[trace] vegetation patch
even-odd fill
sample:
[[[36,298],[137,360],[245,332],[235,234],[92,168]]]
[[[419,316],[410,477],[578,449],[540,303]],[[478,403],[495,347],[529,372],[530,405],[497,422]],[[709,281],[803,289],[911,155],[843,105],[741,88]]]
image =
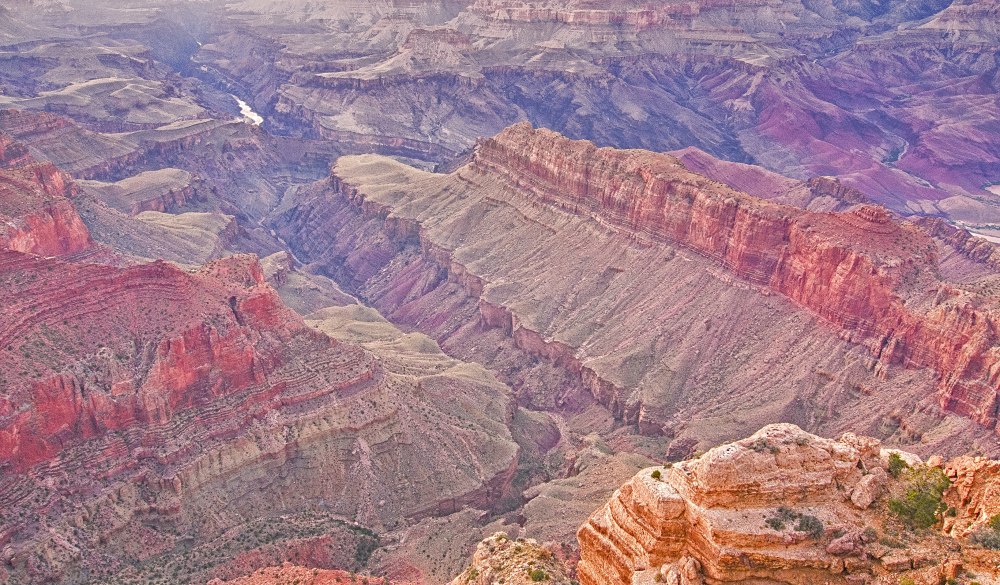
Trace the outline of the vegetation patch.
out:
[[[785,530],[786,525],[794,523],[794,531],[807,533],[811,538],[818,539],[824,534],[824,526],[821,520],[814,516],[800,513],[786,507],[781,507],[776,510],[775,514],[765,519],[765,524],[769,527],[777,531]]]
[[[890,511],[912,529],[926,529],[935,525],[947,509],[942,499],[944,492],[950,485],[950,480],[941,469],[924,467],[907,469],[903,475],[905,482],[904,490],[899,496],[890,499],[888,505]]]
[[[972,542],[988,549],[995,550],[1000,550],[1000,514],[996,514],[990,519],[985,526],[976,531],[971,537]]]

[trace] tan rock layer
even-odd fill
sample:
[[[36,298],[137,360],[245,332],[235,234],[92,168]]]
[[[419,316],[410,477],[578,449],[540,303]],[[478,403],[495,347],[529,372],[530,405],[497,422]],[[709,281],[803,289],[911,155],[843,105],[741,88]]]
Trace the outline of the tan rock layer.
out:
[[[889,457],[875,440],[847,434],[838,441],[813,436],[792,425],[770,425],[749,438],[712,449],[702,457],[667,467],[645,469],[615,492],[608,503],[593,514],[577,533],[582,553],[578,571],[581,585],[629,585],[662,582],[678,585],[702,585],[706,583],[771,583],[800,585],[850,583],[896,584],[904,573],[920,583],[942,582],[954,577],[962,559],[980,564],[976,553],[965,555],[961,543],[941,535],[908,533],[906,546],[894,552],[879,542],[879,534],[894,522],[885,511],[884,502],[872,504],[894,486],[885,468]],[[996,486],[998,461],[979,460],[975,466],[960,460],[947,467],[956,484],[945,499],[954,500],[962,517],[987,502]],[[814,529],[799,526],[799,518],[810,518]],[[875,496],[859,503],[859,491]],[[919,467],[920,460],[906,454]]]

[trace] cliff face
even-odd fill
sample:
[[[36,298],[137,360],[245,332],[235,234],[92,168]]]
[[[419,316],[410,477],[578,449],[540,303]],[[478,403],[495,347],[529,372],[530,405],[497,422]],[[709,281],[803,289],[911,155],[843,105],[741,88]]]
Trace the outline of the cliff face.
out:
[[[632,237],[644,237],[680,244],[710,258],[738,276],[779,293],[843,329],[850,340],[868,345],[876,358],[885,363],[934,368],[938,373],[941,406],[995,428],[1000,404],[1000,349],[992,297],[959,293],[945,282],[929,280],[938,258],[930,235],[898,220],[880,206],[860,206],[846,213],[818,214],[768,203],[689,173],[674,159],[642,152],[599,149],[586,142],[573,142],[550,132],[518,124],[479,146],[472,166],[477,172],[502,176],[515,188],[547,203],[625,231]]]
[[[900,545],[882,536],[900,528],[886,508],[884,493],[898,492],[897,481],[887,473],[888,454],[875,440],[847,434],[837,442],[810,435],[791,425],[772,425],[744,440],[714,448],[700,458],[665,467],[645,469],[618,490],[578,532],[581,549],[579,576],[582,585],[610,585],[661,582],[689,585],[709,583],[895,583],[906,576],[918,583],[933,583],[955,578],[962,569],[989,575],[998,553],[982,552],[944,536],[908,534]],[[955,484],[944,495],[948,504],[977,480],[974,473],[961,464],[947,468]],[[970,501],[963,495],[955,513],[965,517]],[[904,455],[916,468],[922,466],[914,456]]]
[[[469,164],[447,175],[418,172],[380,157],[342,157],[330,181],[302,191],[274,225],[300,258],[316,265],[389,316],[431,334],[451,351],[502,372],[519,371],[506,379],[546,409],[573,405],[582,389],[646,434],[666,434],[676,441],[669,451],[683,456],[699,443],[715,444],[770,421],[785,420],[838,434],[853,428],[911,443],[947,418],[941,406],[993,429],[996,423],[996,384],[989,365],[996,362],[992,296],[974,280],[996,278],[995,269],[959,240],[896,218],[880,207],[861,203],[839,213],[811,212],[759,199],[690,172],[673,157],[646,152],[603,149],[519,124],[480,145]],[[834,181],[794,184],[808,198],[813,188],[828,200],[853,196]],[[941,432],[954,438],[982,433],[961,423]],[[738,424],[719,415],[720,407],[743,413]],[[953,440],[932,446],[957,451]],[[983,439],[986,451],[995,448],[994,438]]]
[[[178,414],[229,396],[257,390],[244,398],[249,404],[274,400],[281,386],[267,384],[268,374],[283,363],[281,343],[305,343],[318,351],[333,351],[335,343],[311,332],[262,281],[257,263],[249,258],[229,259],[250,283],[230,282],[210,275],[211,267],[194,276],[163,262],[122,269],[48,261],[22,254],[4,253],[1,271],[8,277],[0,301],[6,309],[0,327],[5,363],[12,364],[6,382],[10,392],[4,398],[7,421],[0,433],[0,462],[21,473],[40,462],[55,458],[61,451],[116,431],[169,425]],[[326,391],[334,391],[371,378],[372,358],[354,347],[355,359],[363,366]],[[102,330],[94,330],[91,316],[110,305],[118,309],[101,322]],[[18,283],[15,274],[37,275],[33,280]],[[73,346],[66,347],[57,340],[76,338]],[[153,304],[138,299],[155,299],[161,306],[155,309]],[[73,333],[84,326],[84,333]]]
[[[325,566],[352,567],[367,562],[353,551],[377,549],[379,533],[471,506],[487,509],[509,493],[520,450],[510,431],[515,410],[509,390],[482,369],[446,357],[433,342],[409,337],[387,324],[371,348],[361,338],[343,343],[322,332],[323,318],[308,322],[283,304],[255,256],[237,254],[188,270],[163,261],[144,263],[92,243],[74,207],[75,187],[51,165],[34,163],[19,144],[0,141],[0,218],[18,229],[0,233],[0,456],[0,582],[75,582],[80,573],[108,581],[172,570],[188,581],[234,576],[293,557]]]
[[[382,530],[468,506],[489,507],[507,494],[519,453],[508,428],[514,411],[505,388],[488,375],[420,346],[369,350],[359,345],[334,341],[282,305],[254,257],[227,257],[191,274],[164,262],[122,268],[61,261],[4,251],[0,255],[0,358],[6,366],[0,380],[0,524],[0,548],[5,569],[24,581],[63,579],[82,569],[109,577],[129,569],[125,562],[192,568],[182,559],[171,560],[181,538],[212,562],[199,569],[207,579],[216,562],[223,570],[239,552],[250,569],[280,561],[286,549],[335,567],[357,562],[336,550],[354,550],[359,530]],[[343,533],[329,543],[282,544],[286,538]],[[150,515],[175,528],[149,531],[143,523]],[[287,534],[265,519],[287,513]],[[272,535],[267,541],[247,518],[259,519]],[[141,534],[146,550],[126,544]],[[66,542],[85,553],[67,555]],[[82,519],[75,501],[91,510]],[[340,518],[360,523],[355,531]]]
[[[29,155],[27,149],[0,132],[0,242],[0,248],[48,256],[57,256],[76,253],[85,250],[91,243],[89,232],[78,215],[70,200],[76,194],[76,190],[67,177],[51,164],[35,162]]]

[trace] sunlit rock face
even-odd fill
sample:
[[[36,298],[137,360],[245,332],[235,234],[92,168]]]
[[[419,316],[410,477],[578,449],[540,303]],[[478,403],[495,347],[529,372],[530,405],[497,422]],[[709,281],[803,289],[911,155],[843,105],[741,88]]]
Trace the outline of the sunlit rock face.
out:
[[[581,560],[577,569],[581,585],[608,585],[661,582],[688,585],[711,583],[893,583],[905,579],[930,583],[953,578],[964,570],[989,572],[998,555],[933,532],[910,533],[904,546],[887,547],[885,534],[899,530],[898,520],[889,512],[886,502],[906,480],[892,477],[888,471],[889,453],[874,439],[847,434],[835,441],[813,436],[792,425],[769,425],[748,438],[712,449],[697,459],[644,470],[620,488],[580,529]],[[949,475],[954,483],[944,492],[944,502],[955,509],[953,516],[983,522],[979,502],[969,497],[971,485],[995,482],[995,461],[981,462],[974,469],[961,459],[948,463],[941,476]],[[904,454],[916,469],[924,466],[916,456]]]

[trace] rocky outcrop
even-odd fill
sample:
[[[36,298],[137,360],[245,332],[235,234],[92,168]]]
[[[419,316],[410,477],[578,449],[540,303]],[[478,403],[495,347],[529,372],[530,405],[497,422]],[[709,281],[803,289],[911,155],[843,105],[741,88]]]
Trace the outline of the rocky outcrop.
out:
[[[938,373],[941,406],[996,428],[1000,397],[1000,379],[993,373],[1000,361],[1000,339],[996,338],[997,317],[990,308],[990,299],[958,291],[947,283],[927,279],[937,261],[931,236],[875,206],[860,206],[847,213],[820,214],[768,203],[688,173],[675,159],[643,152],[599,149],[589,143],[568,140],[548,131],[517,124],[479,147],[472,166],[477,172],[501,176],[518,190],[572,213],[588,215],[599,223],[626,230],[631,237],[644,237],[678,244],[713,259],[738,276],[783,295],[843,329],[850,340],[868,345],[876,358],[885,363],[934,368]]]
[[[886,471],[887,454],[875,440],[848,434],[836,441],[815,437],[791,425],[771,425],[748,438],[712,449],[701,457],[677,464],[643,470],[618,490],[604,507],[596,511],[578,533],[582,554],[578,569],[581,585],[624,585],[659,582],[688,585],[708,583],[779,583],[783,584],[842,583],[895,583],[906,577],[920,583],[944,582],[964,569],[989,573],[989,560],[947,537],[907,532],[905,544],[881,536],[896,525],[882,502],[855,501],[854,494],[872,488],[872,478],[878,478],[880,496],[896,482]],[[956,492],[972,478],[965,472],[952,468]]]
[[[51,164],[36,162],[28,153],[28,149],[0,132],[0,249],[5,249],[47,256],[59,256],[81,252],[91,245],[90,234],[70,200],[76,193],[76,188],[69,179]]]
[[[564,562],[553,548],[548,548],[531,539],[512,539],[505,533],[499,532],[484,540],[478,545],[469,567],[452,581],[450,585],[490,585],[498,583],[504,583],[512,585],[527,585],[538,582],[550,583],[554,585],[571,585],[571,580]]]
[[[993,518],[1000,514],[1000,461],[980,457],[962,456],[947,462],[944,467],[945,472],[953,483],[952,488],[948,494],[947,503],[961,513],[945,519],[945,530],[954,536],[959,537],[969,536],[973,531],[984,526]]]
[[[157,566],[181,538],[199,546],[255,517],[316,510],[378,529],[472,505],[487,507],[504,496],[515,471],[518,449],[507,426],[514,413],[505,389],[489,376],[422,347],[374,352],[354,343],[338,342],[311,327],[281,303],[254,257],[233,257],[210,263],[192,274],[162,262],[122,268],[54,260],[12,252],[0,253],[0,356],[7,366],[0,380],[0,519],[7,530],[0,534],[0,561],[21,580],[61,579],[81,567],[110,577],[129,566],[102,555],[118,546],[115,558]],[[234,540],[225,549],[228,554],[304,533],[300,526],[289,524],[287,535],[271,526],[272,540]],[[142,528],[149,513],[176,528],[165,531]],[[151,548],[145,552],[121,544],[141,534]],[[80,519],[77,503],[91,510]],[[222,514],[201,516],[219,506]],[[273,553],[259,558],[274,563]]]
[[[22,473],[41,462],[56,458],[65,450],[116,431],[168,427],[183,411],[250,391],[243,399],[248,408],[274,400],[283,385],[267,379],[281,362],[282,345],[304,343],[318,351],[352,352],[356,367],[339,373],[327,388],[317,388],[311,392],[333,392],[372,379],[374,359],[355,348],[340,347],[307,329],[264,283],[259,264],[249,258],[234,258],[208,265],[199,275],[187,274],[170,264],[159,262],[122,270],[94,265],[57,264],[17,254],[4,255],[2,273],[46,275],[27,284],[9,284],[0,301],[6,308],[0,334],[7,364],[24,375],[7,380],[14,392],[4,397],[6,419],[0,434],[0,464]],[[48,330],[52,339],[66,338],[109,303],[123,312],[120,316],[103,322],[104,331],[77,337],[76,364],[67,359],[67,349],[38,334]],[[134,300],[144,297],[162,304],[159,310]],[[308,401],[310,392],[283,401]],[[184,302],[185,291],[196,291],[198,296]]]

